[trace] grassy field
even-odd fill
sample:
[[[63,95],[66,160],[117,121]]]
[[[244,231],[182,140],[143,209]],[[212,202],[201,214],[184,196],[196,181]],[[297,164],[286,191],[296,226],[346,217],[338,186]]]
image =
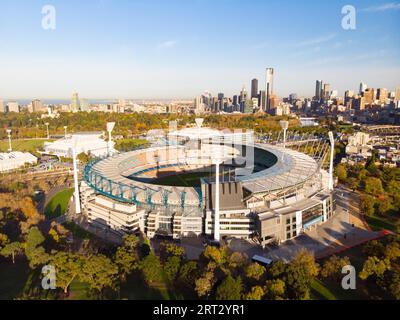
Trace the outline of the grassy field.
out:
[[[196,173],[191,173],[174,175],[163,178],[160,178],[153,181],[154,184],[171,186],[194,187],[199,187],[201,186],[200,179],[204,177],[208,177],[210,173],[198,172],[194,172]]]
[[[12,140],[12,149],[15,151],[31,152],[35,152],[39,149],[42,149],[45,142],[48,141],[52,141],[50,140],[37,140],[33,139],[31,140]],[[9,147],[8,140],[0,140],[0,152],[7,152]]]
[[[73,187],[72,189],[67,189],[60,192],[54,196],[46,206],[45,209],[45,216],[49,219],[53,219],[62,215],[67,211],[68,205],[70,199],[74,191]]]
[[[337,300],[336,296],[332,293],[324,283],[317,279],[316,279],[312,282],[311,287],[311,299],[316,300]]]
[[[396,226],[400,224],[400,219],[391,215],[384,216],[376,215],[371,216],[365,216],[365,218],[368,224],[371,228],[371,229],[375,231],[379,231],[384,229],[396,232]]]

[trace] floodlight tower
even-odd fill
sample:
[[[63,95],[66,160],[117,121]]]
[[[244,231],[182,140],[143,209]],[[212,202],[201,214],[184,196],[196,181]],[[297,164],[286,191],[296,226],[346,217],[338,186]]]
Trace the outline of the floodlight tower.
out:
[[[108,140],[108,155],[111,156],[112,144],[112,138],[111,134],[115,126],[115,122],[108,122],[107,124]]]
[[[73,161],[73,166],[74,182],[75,192],[74,190],[75,206],[75,213],[80,215],[81,211],[80,201],[79,188],[78,176],[77,159],[77,140],[78,139],[74,138],[72,151]]]
[[[328,133],[331,146],[330,158],[329,178],[329,180],[328,187],[330,191],[333,191],[334,187],[333,178],[333,170],[334,152],[334,148],[335,142],[333,134],[331,131]]]
[[[11,129],[7,129],[6,131],[8,136],[9,146],[9,147],[8,151],[11,152],[12,152],[11,136]]]
[[[288,129],[289,123],[288,121],[281,120],[283,121],[280,121],[281,129],[282,127],[284,135],[283,142],[283,148],[285,148],[286,144],[286,134]]]
[[[214,216],[214,240],[218,241],[219,243],[220,239],[220,189],[220,185],[219,170],[220,162],[218,159],[215,163],[216,169],[216,181],[215,179],[216,186],[215,195]]]
[[[64,126],[64,135],[66,139],[67,137],[67,126]]]
[[[47,122],[45,123],[47,130],[46,128],[47,134],[47,139],[49,139],[50,138],[49,133],[49,123]]]

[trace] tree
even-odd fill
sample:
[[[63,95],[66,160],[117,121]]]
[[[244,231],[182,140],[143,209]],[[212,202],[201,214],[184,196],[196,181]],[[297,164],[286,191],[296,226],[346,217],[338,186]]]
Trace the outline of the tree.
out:
[[[160,248],[160,257],[165,261],[168,257],[173,256],[175,256],[179,258],[180,259],[184,257],[185,253],[185,252],[184,248],[180,246],[173,243],[167,242],[162,242]]]
[[[15,264],[15,256],[22,252],[22,246],[20,242],[11,242],[13,243],[6,244],[3,249],[0,250],[0,255],[1,255],[7,258],[8,257],[12,257],[12,263]]]
[[[120,272],[120,274],[123,280],[125,280],[127,275],[131,273],[133,270],[137,268],[138,256],[134,252],[130,252],[127,248],[123,247],[119,247],[116,252],[115,256],[115,260],[114,260],[118,267]]]
[[[125,235],[123,238],[123,246],[131,252],[137,250],[139,244],[139,240],[137,236],[135,235]]]
[[[386,247],[384,253],[385,257],[390,261],[395,261],[399,259],[400,257],[400,244],[397,242],[390,242]]]
[[[343,164],[339,164],[336,168],[336,174],[340,182],[346,182],[347,178],[347,170],[346,165]]]
[[[385,197],[385,198],[380,200],[379,203],[378,207],[378,211],[380,215],[384,215],[388,213],[393,208],[391,199],[389,197]]]
[[[363,253],[368,256],[374,256],[381,257],[384,255],[385,247],[381,241],[375,240],[371,240],[373,241],[369,241],[363,248]]]
[[[255,286],[251,288],[250,292],[247,293],[243,296],[244,300],[262,300],[262,299],[265,294],[264,289],[260,286]]]
[[[297,299],[306,299],[309,297],[310,287],[312,281],[318,274],[319,270],[318,266],[315,262],[314,258],[312,254],[305,250],[301,250],[295,257],[289,265],[288,264],[286,275],[287,279],[286,283],[293,297]]]
[[[219,300],[240,300],[242,296],[243,286],[241,278],[239,277],[235,279],[230,275],[228,275],[220,285],[217,289],[216,294],[216,299]]]
[[[233,268],[231,269],[243,268],[248,262],[248,256],[244,253],[238,252],[234,252],[228,256],[228,261],[229,267]]]
[[[200,297],[201,298],[209,295],[215,283],[215,279],[214,274],[212,271],[207,271],[202,277],[198,278],[195,282],[195,290],[199,298]]]
[[[45,238],[41,232],[37,227],[31,227],[29,231],[26,238],[26,248],[25,250],[28,257],[30,253],[31,252],[37,247],[45,241]]]
[[[4,247],[5,245],[9,243],[9,239],[7,235],[2,233],[0,233],[0,248]]]
[[[400,182],[395,180],[391,180],[388,184],[387,188],[387,192],[391,195],[393,196],[398,195],[400,194]]]
[[[341,274],[342,268],[347,265],[350,265],[350,261],[348,257],[340,258],[335,255],[334,255],[329,258],[329,259],[325,261],[321,269],[321,276],[325,278],[329,278],[334,280],[338,280],[340,278]]]
[[[180,267],[181,259],[177,256],[170,256],[164,264],[164,271],[167,278],[170,283],[173,283],[176,278]]]
[[[86,153],[82,152],[83,153],[78,154],[77,158],[82,164],[86,164],[89,160],[90,158]]]
[[[151,253],[143,259],[140,265],[140,267],[143,273],[145,280],[148,284],[150,284],[154,282],[161,282],[162,280],[162,268],[161,263],[159,257],[155,255]]]
[[[364,263],[362,271],[359,273],[359,277],[363,280],[367,279],[371,276],[375,276],[378,278],[382,278],[385,272],[386,271],[390,269],[390,261],[387,259],[380,259],[375,256],[370,256]]]
[[[203,253],[203,256],[209,261],[214,261],[217,265],[221,265],[225,263],[227,259],[227,249],[224,247],[220,248],[212,246],[207,246]]]
[[[274,300],[283,299],[285,296],[286,286],[284,281],[280,279],[274,279],[272,280],[267,280],[264,288],[266,295],[269,299]]]
[[[280,278],[286,271],[286,267],[287,267],[283,261],[279,260],[278,260],[270,267],[268,271],[269,275],[273,278]]]
[[[376,196],[380,195],[384,193],[384,189],[383,188],[381,179],[373,177],[367,177],[365,181],[365,192],[366,192],[374,196]]]
[[[101,293],[106,287],[114,288],[115,283],[118,276],[118,267],[107,257],[103,255],[99,254],[90,257],[84,260],[81,272],[79,275],[80,280],[89,284],[90,288],[97,290]]]
[[[266,269],[265,267],[257,263],[252,263],[246,268],[245,273],[247,278],[257,281],[259,281],[265,273]]]
[[[29,265],[31,269],[35,269],[37,267],[41,265],[45,265],[49,260],[50,258],[49,254],[46,253],[44,248],[42,247],[37,247],[30,251],[29,254],[29,258],[27,254],[27,256],[29,261]]]
[[[391,279],[389,287],[389,291],[396,300],[400,300],[400,272],[398,271],[394,273],[393,274],[392,279]]]
[[[375,198],[369,195],[365,195],[361,197],[360,202],[360,208],[363,213],[368,216],[372,216],[374,214],[375,210],[375,206],[376,202]]]
[[[184,263],[179,271],[178,282],[183,288],[190,292],[194,290],[195,286],[195,282],[199,277],[200,276],[198,267],[196,262],[194,261],[189,261],[185,263]]]
[[[57,277],[56,282],[56,286],[62,289],[65,294],[68,294],[68,289],[73,280],[78,276],[81,271],[84,262],[84,258],[75,253],[63,252],[56,252],[51,258],[51,263],[55,266],[56,270]]]

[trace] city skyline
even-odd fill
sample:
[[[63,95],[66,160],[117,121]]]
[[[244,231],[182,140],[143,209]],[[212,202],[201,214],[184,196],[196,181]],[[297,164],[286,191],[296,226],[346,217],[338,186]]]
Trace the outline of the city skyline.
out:
[[[118,1],[118,6],[108,1],[68,2],[52,1],[57,13],[56,30],[42,30],[41,25],[43,1],[33,1],[28,4],[22,1],[3,1],[0,6],[5,15],[0,23],[0,35],[6,45],[0,52],[0,64],[4,81],[0,90],[2,100],[23,99],[70,99],[71,93],[77,91],[82,96],[92,99],[126,98],[131,99],[190,99],[207,90],[214,93],[223,92],[227,96],[237,95],[244,84],[250,91],[252,78],[259,79],[259,89],[265,86],[265,67],[275,68],[274,93],[282,97],[296,92],[299,96],[312,97],[315,92],[315,80],[322,79],[342,96],[347,89],[358,91],[359,82],[365,82],[370,87],[384,87],[390,91],[399,86],[398,77],[400,70],[400,50],[399,31],[400,3],[383,1],[352,1],[357,11],[357,30],[343,30],[341,24],[341,9],[346,3],[315,3],[299,4],[294,1],[278,2],[249,1],[245,4],[238,1],[213,1],[203,0],[189,3],[178,1],[160,2]],[[249,11],[250,23],[246,24],[234,19],[221,20],[212,15],[201,15],[207,11],[224,12],[224,16],[233,17]],[[278,13],[262,20],[262,15],[269,11]]]

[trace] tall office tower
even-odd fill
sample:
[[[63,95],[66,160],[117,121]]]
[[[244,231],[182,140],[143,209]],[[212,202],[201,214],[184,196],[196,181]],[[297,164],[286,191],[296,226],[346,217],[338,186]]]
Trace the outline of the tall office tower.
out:
[[[322,99],[323,83],[323,81],[321,80],[317,80],[316,82],[315,99],[319,101]]]
[[[388,90],[385,88],[379,88],[377,91],[377,99],[378,99],[380,104],[384,104],[385,103],[388,96]]]
[[[364,98],[365,104],[366,105],[372,105],[375,101],[375,90],[372,88],[368,88],[366,89],[365,89],[362,95],[365,99]]]
[[[204,105],[202,97],[196,97],[194,101],[195,114],[199,114],[203,113],[205,108],[204,109]]]
[[[0,99],[0,113],[4,113],[5,111],[3,100]]]
[[[330,84],[324,84],[323,87],[323,95],[322,93],[323,99],[327,99],[325,100],[329,99],[330,89]]]
[[[243,84],[243,87],[240,93],[240,101],[241,103],[245,101],[247,98],[247,90],[245,86]]]
[[[257,98],[258,96],[258,80],[256,79],[252,79],[251,86],[251,98]]]
[[[9,101],[7,105],[8,105],[8,112],[15,112],[19,113],[19,106],[18,102],[14,101]]]
[[[368,86],[365,83],[361,82],[360,85],[359,90],[359,94],[362,95],[364,93]]]
[[[38,99],[36,99],[32,101],[32,112],[40,112],[44,111],[44,107],[42,102]]]
[[[395,94],[395,98],[393,98],[397,101],[400,101],[400,87],[396,88]]]
[[[265,110],[267,113],[271,113],[271,105],[270,103],[271,97],[273,93],[273,85],[274,69],[272,68],[267,68],[266,71],[266,78],[265,103]]]
[[[223,110],[223,103],[224,97],[224,93],[218,93],[218,97],[217,110],[215,111],[219,111]]]
[[[238,105],[238,97],[239,96],[235,95],[234,94],[233,99],[232,105],[234,106]]]
[[[72,112],[76,112],[80,111],[80,105],[78,93],[74,92],[76,93],[73,93],[71,101],[71,110]]]
[[[266,103],[266,95],[264,90],[261,90],[259,96],[259,103],[260,109],[263,109],[265,107]]]

